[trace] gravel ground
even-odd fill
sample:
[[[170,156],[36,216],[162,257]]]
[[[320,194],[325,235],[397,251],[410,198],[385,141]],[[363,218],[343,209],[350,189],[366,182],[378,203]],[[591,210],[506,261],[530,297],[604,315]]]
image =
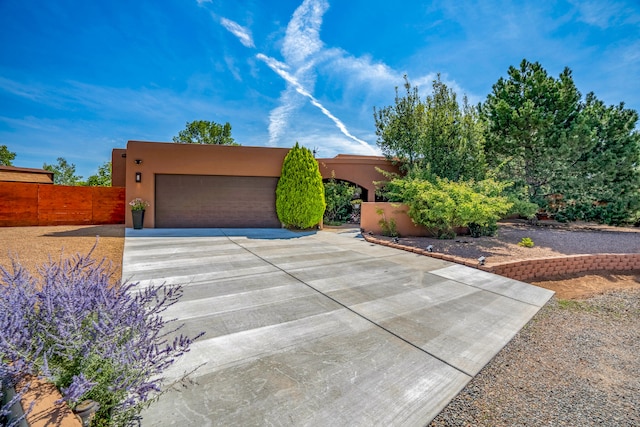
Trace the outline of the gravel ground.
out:
[[[431,244],[435,251],[473,260],[484,255],[488,264],[520,259],[541,258],[577,254],[610,253],[640,253],[640,228],[635,227],[625,228],[617,228],[584,223],[572,224],[563,224],[552,222],[546,225],[532,226],[522,222],[500,222],[497,236],[473,238],[469,236],[459,236],[451,240],[440,240],[435,238],[419,237],[400,237],[398,243],[425,248]],[[532,239],[535,245],[531,248],[524,247],[517,245],[525,236]]]

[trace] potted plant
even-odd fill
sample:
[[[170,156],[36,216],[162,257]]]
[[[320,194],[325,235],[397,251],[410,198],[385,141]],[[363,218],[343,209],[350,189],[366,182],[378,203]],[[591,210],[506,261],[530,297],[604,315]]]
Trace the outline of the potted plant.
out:
[[[133,229],[142,229],[144,221],[144,215],[146,207],[149,206],[149,203],[140,198],[136,198],[129,202],[129,204],[131,207],[133,222]]]

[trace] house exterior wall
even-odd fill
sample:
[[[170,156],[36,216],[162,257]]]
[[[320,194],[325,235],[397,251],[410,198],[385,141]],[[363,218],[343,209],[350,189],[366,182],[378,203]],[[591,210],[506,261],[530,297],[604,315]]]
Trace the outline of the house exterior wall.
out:
[[[126,149],[112,149],[112,187],[126,187]]]
[[[126,189],[126,203],[137,197],[149,202],[150,206],[146,210],[144,227],[155,228],[155,202],[156,196],[155,175],[207,175],[263,177],[279,177],[284,159],[289,150],[288,148],[187,144],[135,141],[128,141],[126,149],[113,149],[112,154],[112,177],[114,186],[124,185]],[[334,172],[336,179],[347,180],[368,190],[368,200],[375,200],[375,181],[385,180],[384,176],[375,169],[379,168],[390,172],[399,173],[398,168],[383,157],[371,156],[339,155],[333,158],[318,159],[320,173],[325,179],[330,178]],[[126,226],[132,227],[132,217],[127,205]],[[141,182],[136,182],[136,173],[141,173]]]
[[[155,174],[207,175],[273,177],[279,177],[281,172],[283,160],[290,149],[257,147],[168,143],[129,141],[127,145],[125,163],[126,202],[139,197],[150,203],[145,214],[145,227],[155,228]],[[125,223],[128,228],[133,226],[131,213],[128,208]],[[135,182],[135,172],[141,173],[141,182]],[[136,160],[142,161],[136,165]]]
[[[400,174],[399,168],[391,162],[383,157],[377,156],[369,156],[347,155],[341,154],[333,158],[328,158],[318,159],[319,169],[324,179],[332,178],[332,172],[335,172],[335,179],[344,180],[354,183],[367,190],[367,200],[362,200],[365,202],[375,202],[375,186],[374,182],[388,180],[376,169],[381,169],[391,173]]]

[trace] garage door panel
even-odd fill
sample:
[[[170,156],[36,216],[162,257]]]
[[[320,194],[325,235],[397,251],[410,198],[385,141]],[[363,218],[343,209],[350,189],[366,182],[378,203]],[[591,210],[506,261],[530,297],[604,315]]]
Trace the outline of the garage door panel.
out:
[[[156,175],[156,227],[167,228],[221,227],[232,228],[264,228],[281,227],[275,209],[275,193],[278,177],[205,176],[198,175]]]

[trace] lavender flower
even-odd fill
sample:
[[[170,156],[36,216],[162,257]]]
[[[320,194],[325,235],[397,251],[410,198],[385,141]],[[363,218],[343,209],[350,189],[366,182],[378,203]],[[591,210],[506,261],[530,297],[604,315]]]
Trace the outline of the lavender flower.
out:
[[[60,389],[63,396],[63,400],[69,402],[73,406],[78,403],[80,398],[93,388],[97,383],[90,381],[85,377],[83,372],[78,375],[73,376],[71,383],[68,387],[64,387]]]
[[[182,287],[161,285],[137,289],[137,283],[120,283],[114,279],[112,266],[105,260],[99,262],[93,259],[90,252],[84,256],[79,255],[55,262],[51,260],[39,269],[39,279],[35,279],[16,262],[12,262],[12,272],[0,266],[0,365],[8,378],[14,381],[26,373],[44,375],[56,384],[67,401],[73,404],[85,399],[93,399],[101,405],[97,415],[114,425],[126,425],[139,418],[139,412],[161,392],[162,372],[181,355],[189,351],[190,344],[201,335],[191,338],[176,333],[181,326],[171,327],[173,320],[165,321],[160,314],[179,300],[182,294]]]

